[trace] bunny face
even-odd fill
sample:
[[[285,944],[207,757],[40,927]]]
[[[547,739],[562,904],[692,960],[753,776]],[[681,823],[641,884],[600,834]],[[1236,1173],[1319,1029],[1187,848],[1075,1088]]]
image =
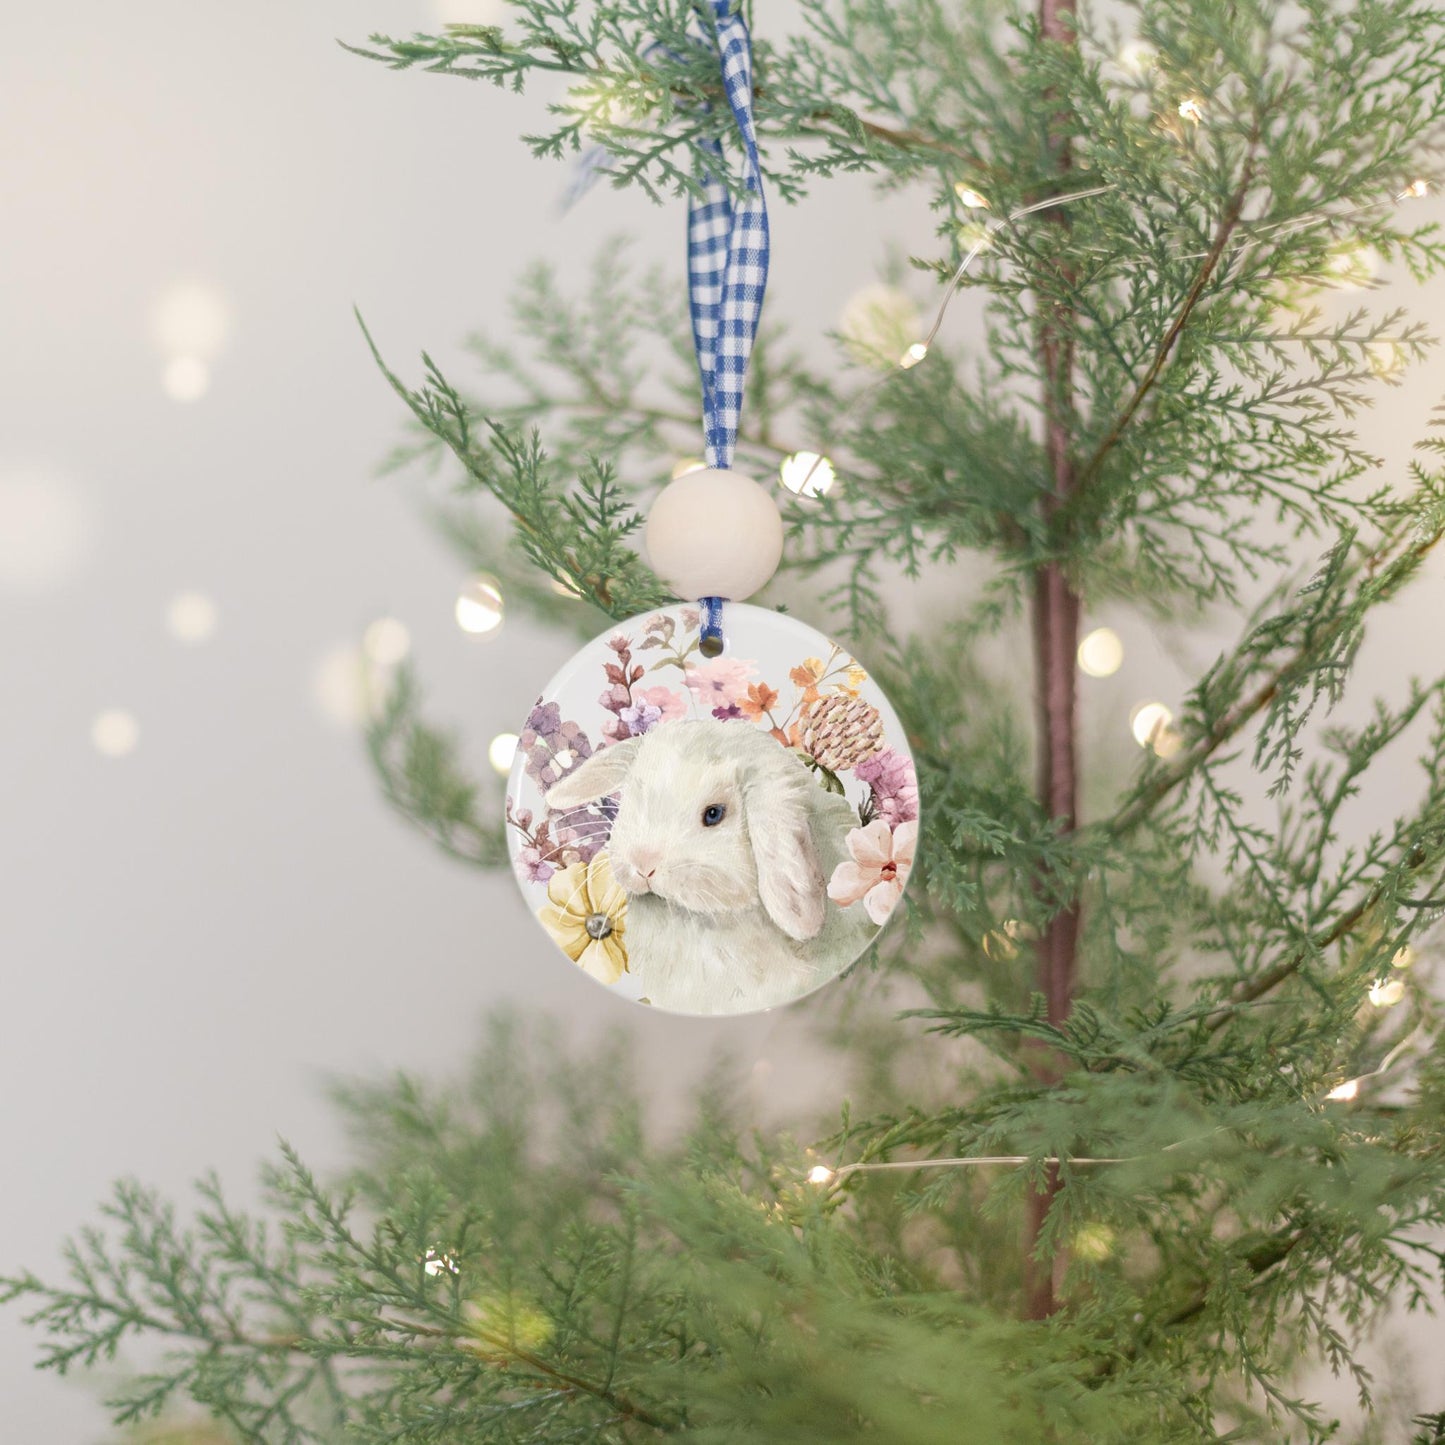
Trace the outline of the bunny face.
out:
[[[548,806],[569,813],[618,792],[621,799],[608,844],[614,875],[631,896],[650,894],[697,915],[729,914],[761,905],[775,925],[795,940],[813,938],[822,927],[825,907],[824,881],[810,829],[809,796],[819,789],[794,756],[762,730],[735,722],[703,720],[668,724],[641,738],[628,740],[597,753],[550,789]]]

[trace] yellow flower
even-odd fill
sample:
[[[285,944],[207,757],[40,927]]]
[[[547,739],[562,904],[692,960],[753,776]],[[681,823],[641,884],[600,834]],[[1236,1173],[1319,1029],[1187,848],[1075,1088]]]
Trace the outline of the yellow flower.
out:
[[[868,678],[866,671],[854,662],[847,670],[847,690],[856,694]]]
[[[597,853],[590,862],[579,862],[553,874],[548,883],[548,903],[538,911],[539,920],[564,953],[590,975],[607,984],[614,984],[629,969],[624,939],[627,895],[615,881],[606,850]]]

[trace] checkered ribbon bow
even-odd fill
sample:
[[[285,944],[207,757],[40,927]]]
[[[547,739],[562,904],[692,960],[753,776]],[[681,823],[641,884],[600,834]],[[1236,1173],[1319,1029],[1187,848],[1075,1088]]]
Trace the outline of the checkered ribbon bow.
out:
[[[725,92],[743,143],[743,196],[732,195],[720,175],[710,172],[703,177],[704,191],[690,201],[688,220],[688,261],[691,319],[702,385],[706,461],[710,467],[727,468],[732,462],[740,416],[746,371],[759,322],[769,268],[769,232],[752,108],[753,79],[750,34],[737,0],[711,0]],[[715,160],[717,173],[723,170],[723,146],[710,140],[702,146]]]

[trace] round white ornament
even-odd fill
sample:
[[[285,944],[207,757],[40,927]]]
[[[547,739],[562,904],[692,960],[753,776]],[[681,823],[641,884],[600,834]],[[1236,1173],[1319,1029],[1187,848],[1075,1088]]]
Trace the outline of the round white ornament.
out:
[[[783,521],[771,492],[752,479],[730,469],[700,468],[675,479],[656,497],[649,510],[644,535],[644,547],[650,567],[678,596],[697,598],[717,597],[739,602],[759,591],[775,575],[783,550]]]
[[[619,996],[693,1016],[746,1013],[792,1002],[842,973],[873,941],[901,898],[914,859],[920,803],[911,755],[894,711],[866,673],[847,652],[793,617],[730,603],[722,611],[723,652],[704,656],[699,608],[681,605],[630,619],[588,644],[552,680],[523,724],[509,782],[506,812],[513,867],[529,907],[564,958]]]

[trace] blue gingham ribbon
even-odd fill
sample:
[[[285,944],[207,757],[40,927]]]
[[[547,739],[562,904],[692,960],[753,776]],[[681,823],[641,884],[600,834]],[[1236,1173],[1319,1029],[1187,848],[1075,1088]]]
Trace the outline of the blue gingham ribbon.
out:
[[[759,323],[768,274],[769,232],[752,107],[753,81],[750,36],[738,0],[711,0],[725,92],[743,143],[743,196],[734,196],[717,173],[723,170],[723,146],[712,140],[701,146],[717,163],[703,178],[703,194],[692,197],[688,217],[688,263],[691,319],[702,387],[706,462],[712,468],[729,468],[734,454],[747,366]]]

